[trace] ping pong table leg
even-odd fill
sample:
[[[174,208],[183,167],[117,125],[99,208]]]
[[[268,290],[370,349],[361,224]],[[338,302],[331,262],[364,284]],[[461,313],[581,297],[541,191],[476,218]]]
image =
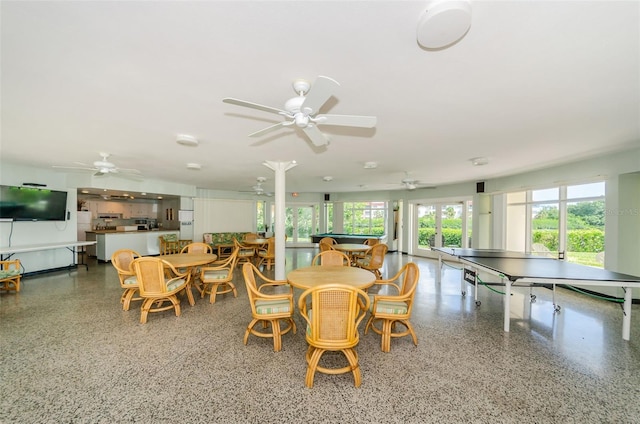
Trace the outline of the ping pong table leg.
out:
[[[441,283],[443,269],[442,256],[440,253],[438,256],[438,268],[436,274],[436,283],[439,284]]]
[[[511,288],[511,282],[509,279],[503,278],[503,282],[505,283],[504,309],[504,331],[509,333],[510,329],[510,310]]]
[[[632,299],[632,287],[624,287],[625,293],[624,297],[623,314],[623,323],[622,334],[623,340],[630,340],[631,309]]]

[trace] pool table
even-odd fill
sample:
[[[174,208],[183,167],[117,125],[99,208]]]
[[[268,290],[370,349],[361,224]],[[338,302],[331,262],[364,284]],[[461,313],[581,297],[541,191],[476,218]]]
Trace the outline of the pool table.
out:
[[[319,243],[320,240],[325,237],[330,237],[335,239],[339,243],[353,243],[362,244],[366,240],[372,238],[379,239],[381,243],[386,243],[387,239],[386,235],[374,235],[352,234],[342,234],[324,233],[312,235],[312,243]]]

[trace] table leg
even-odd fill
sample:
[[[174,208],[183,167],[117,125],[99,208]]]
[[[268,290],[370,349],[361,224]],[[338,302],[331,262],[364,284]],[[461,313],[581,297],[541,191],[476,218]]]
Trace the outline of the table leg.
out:
[[[441,283],[443,269],[442,268],[442,256],[440,253],[438,256],[438,266],[436,274],[436,283],[439,284]]]
[[[623,339],[628,341],[630,338],[631,313],[632,295],[632,287],[626,287],[622,289],[626,290],[625,291],[623,309],[623,322],[622,335]]]
[[[510,310],[511,288],[511,282],[509,279],[503,278],[503,281],[505,284],[504,311],[504,331],[509,333],[510,327]]]
[[[192,286],[191,269],[189,269],[187,275],[187,279],[186,288],[187,296],[190,306],[194,306],[195,305],[195,301],[192,292]]]

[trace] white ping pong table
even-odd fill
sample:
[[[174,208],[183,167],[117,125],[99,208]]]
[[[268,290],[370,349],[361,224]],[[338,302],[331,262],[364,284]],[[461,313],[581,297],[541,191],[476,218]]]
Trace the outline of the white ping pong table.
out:
[[[586,286],[619,287],[624,291],[622,336],[624,340],[629,340],[630,336],[632,293],[632,288],[640,288],[640,277],[615,272],[603,269],[576,264],[550,258],[522,253],[488,249],[442,248],[431,248],[438,253],[440,270],[444,259],[453,259],[463,264],[461,284],[464,286],[465,281],[475,285],[477,303],[478,271],[482,271],[499,277],[505,289],[504,314],[504,331],[508,332],[510,328],[510,300],[512,285],[530,287],[552,285],[555,292],[555,284]],[[554,294],[554,309],[557,313],[560,309],[556,303]],[[438,284],[440,281],[440,274],[438,273]]]

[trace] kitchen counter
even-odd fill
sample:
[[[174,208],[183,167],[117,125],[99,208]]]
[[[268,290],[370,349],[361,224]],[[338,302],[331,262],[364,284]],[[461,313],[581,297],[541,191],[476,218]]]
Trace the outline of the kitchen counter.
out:
[[[86,231],[87,234],[111,234],[116,233],[120,234],[141,233],[149,233],[151,232],[156,233],[173,232],[180,231],[178,230],[163,230],[165,231],[157,230],[141,230],[129,231],[107,230],[92,230],[90,231]]]
[[[111,260],[111,256],[116,250],[123,249],[131,249],[143,256],[155,255],[159,255],[160,249],[159,236],[167,234],[175,234],[179,236],[179,230],[149,230],[127,231],[103,230],[95,230],[93,231],[87,231],[87,236],[92,235],[96,237],[97,244],[96,247],[96,256],[98,260],[106,262]]]

